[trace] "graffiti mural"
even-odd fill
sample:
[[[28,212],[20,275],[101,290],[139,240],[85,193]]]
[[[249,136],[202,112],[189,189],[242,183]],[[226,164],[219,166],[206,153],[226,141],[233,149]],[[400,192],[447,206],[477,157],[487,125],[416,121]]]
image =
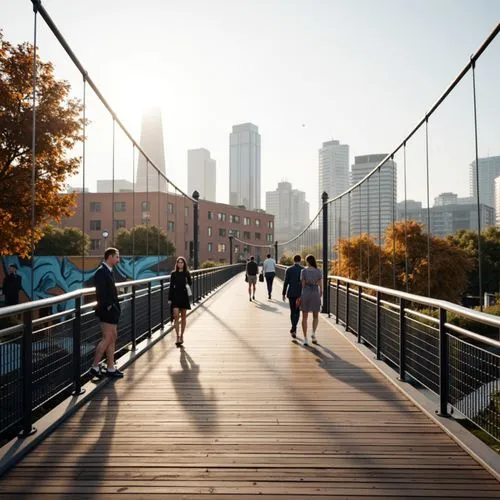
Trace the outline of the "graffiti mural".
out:
[[[0,284],[2,283],[9,265],[14,264],[18,267],[17,274],[22,278],[22,290],[20,298],[21,302],[36,300],[52,297],[83,288],[93,287],[93,277],[95,272],[101,264],[101,259],[97,257],[61,257],[51,256],[35,257],[32,265],[31,260],[23,260],[16,256],[0,257]],[[138,256],[134,257],[120,257],[120,263],[114,269],[115,278],[116,282],[135,280],[170,274],[176,260],[171,256]],[[67,301],[56,306],[53,313],[73,307],[74,301]]]

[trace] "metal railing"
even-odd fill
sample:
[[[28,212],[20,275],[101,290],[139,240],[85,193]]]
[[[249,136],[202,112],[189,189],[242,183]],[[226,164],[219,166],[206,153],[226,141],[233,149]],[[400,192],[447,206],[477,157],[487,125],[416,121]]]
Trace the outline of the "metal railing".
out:
[[[337,276],[329,276],[326,299],[329,316],[333,314],[337,323],[342,324],[346,330],[357,336],[357,340],[371,348],[377,357],[398,370],[400,379],[417,382],[439,396],[439,415],[448,416],[450,407],[458,411],[480,428],[496,439],[500,441],[500,340],[482,335],[456,324],[457,320],[465,320],[481,325],[492,326],[492,337],[498,337],[500,330],[500,318],[443,301],[406,293]]]
[[[59,296],[0,309],[0,321],[8,319],[19,323],[0,329],[0,440],[21,430],[20,436],[26,436],[33,432],[34,413],[42,414],[55,405],[60,398],[71,394],[80,394],[93,360],[96,345],[101,337],[99,321],[94,312],[94,288],[86,288]],[[129,349],[135,350],[137,343],[152,335],[153,331],[164,327],[170,319],[170,311],[167,305],[169,275],[146,279],[117,283],[122,312],[119,322],[116,352],[118,356]],[[192,271],[193,303],[197,302],[245,268],[241,263],[227,266]],[[45,309],[69,300],[74,300],[74,307],[59,313],[37,318]]]

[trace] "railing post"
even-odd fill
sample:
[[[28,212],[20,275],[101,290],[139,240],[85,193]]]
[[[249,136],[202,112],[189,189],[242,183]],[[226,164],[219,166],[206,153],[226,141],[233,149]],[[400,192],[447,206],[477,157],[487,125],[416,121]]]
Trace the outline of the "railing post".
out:
[[[346,301],[345,320],[345,329],[347,333],[349,330],[349,306],[350,284],[348,281],[346,284]]]
[[[81,297],[77,297],[75,300],[75,308],[73,328],[73,395],[82,395],[85,391],[81,385],[81,313]]]
[[[358,290],[358,306],[357,327],[357,342],[361,344],[361,327],[362,323],[361,318],[362,298],[362,287],[360,286]]]
[[[328,278],[327,291],[326,295],[327,299],[328,309],[328,316],[330,319],[331,315],[331,305],[330,300],[331,284],[331,280],[332,279]]]
[[[337,279],[336,282],[336,324],[339,324],[339,292],[340,286],[339,279]]]
[[[233,234],[229,235],[229,247],[230,253],[229,262],[231,266],[233,263]]]
[[[162,278],[160,281],[160,326],[163,331],[164,325],[164,281]]]
[[[377,289],[376,294],[376,359],[379,360],[380,358],[380,339],[381,323],[380,318],[381,320],[381,310],[380,306],[381,304],[380,293]]]
[[[274,245],[275,259],[276,263],[280,262],[279,261],[278,252],[278,241],[275,241]]]
[[[328,269],[329,265],[328,260],[328,207],[327,203],[328,199],[328,195],[325,191],[322,194],[322,203],[323,201],[322,210],[323,224],[322,233],[322,257],[323,263],[322,267],[323,271],[323,290],[326,290],[328,279]],[[328,308],[324,300],[323,301],[322,313],[327,313]]]
[[[400,333],[399,366],[399,377],[401,381],[405,381],[406,365],[406,346],[405,317],[405,311],[406,301],[404,298],[400,298]]]
[[[199,193],[195,190],[192,195],[192,196],[195,201],[193,204],[193,262],[193,266],[195,270],[199,268],[199,247],[198,240],[199,220],[198,222],[199,217],[198,212],[199,206],[198,201],[199,197]]]
[[[147,300],[148,302],[148,337],[151,337],[152,333],[152,323],[151,319],[152,307],[151,283],[152,282],[148,282],[147,286],[148,290]]]
[[[440,381],[439,395],[440,399],[440,406],[439,415],[443,417],[448,417],[449,415],[448,411],[449,391],[449,339],[446,331],[447,311],[443,308],[439,308],[439,338],[440,374],[439,382]]]
[[[22,366],[22,388],[23,392],[22,397],[22,431],[18,434],[21,438],[26,437],[37,431],[32,425],[32,403],[33,385],[32,372],[33,368],[32,357],[33,328],[32,321],[32,309],[24,312],[23,317],[24,327],[22,341],[22,356],[21,360]]]
[[[132,284],[131,310],[131,340],[132,350],[136,350],[136,286]]]

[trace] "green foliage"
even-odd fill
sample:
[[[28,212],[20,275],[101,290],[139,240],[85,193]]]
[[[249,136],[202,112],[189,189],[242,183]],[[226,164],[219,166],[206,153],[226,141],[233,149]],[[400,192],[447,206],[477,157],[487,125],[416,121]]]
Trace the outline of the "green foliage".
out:
[[[35,256],[72,256],[85,255],[89,254],[90,239],[88,235],[83,233],[79,228],[60,228],[49,225],[44,230],[44,235],[36,247],[35,252]]]
[[[280,259],[279,260],[279,264],[289,266],[293,264],[293,256],[294,255],[285,253],[286,254],[281,255]]]
[[[500,228],[494,227],[490,227],[481,232],[480,238],[482,261],[482,282],[483,292],[494,293],[500,291]],[[468,285],[465,293],[473,295],[477,295],[479,290],[478,251],[478,241],[477,232],[461,230],[452,235],[447,236],[447,240],[455,246],[466,251],[469,256],[474,263],[474,267],[468,274]]]
[[[170,256],[175,255],[176,250],[174,245],[169,239],[166,231],[156,226],[138,225],[129,230],[124,228],[120,229],[116,237],[114,246],[117,247],[122,255],[155,255]]]
[[[200,266],[200,269],[206,269],[211,268],[218,267],[221,265],[213,261],[207,260],[208,261],[203,261]]]

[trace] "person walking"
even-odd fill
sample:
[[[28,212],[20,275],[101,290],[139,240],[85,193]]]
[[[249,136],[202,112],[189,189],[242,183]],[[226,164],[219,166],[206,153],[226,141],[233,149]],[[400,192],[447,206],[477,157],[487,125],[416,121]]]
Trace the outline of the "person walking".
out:
[[[316,333],[319,320],[319,314],[321,306],[321,300],[323,292],[322,273],[320,269],[318,269],[315,257],[309,253],[306,258],[307,267],[301,271],[300,279],[302,285],[301,302],[300,306],[302,313],[302,329],[304,337],[303,345],[308,347],[307,334],[307,324],[309,312],[313,314],[312,333],[312,343],[317,344]]]
[[[302,288],[300,279],[302,270],[304,269],[300,264],[301,260],[301,256],[297,254],[293,257],[294,264],[290,266],[286,269],[283,290],[283,302],[287,296],[289,301],[291,325],[290,333],[292,338],[296,338],[296,330],[300,315],[300,307],[297,306],[297,300],[301,295]]]
[[[190,298],[192,295],[191,288],[192,282],[190,273],[185,258],[181,256],[177,257],[174,271],[170,274],[170,284],[168,297],[168,301],[171,308],[171,312],[174,323],[174,327],[176,334],[176,346],[179,347],[183,345],[183,338],[186,326],[186,312],[191,309]],[[180,317],[180,326],[179,323],[179,315]],[[179,325],[180,327],[180,335],[179,332]]]
[[[248,283],[248,289],[249,301],[255,300],[255,294],[256,286],[258,271],[258,266],[253,255],[252,255],[246,265],[246,279]],[[253,298],[252,295],[252,287],[253,289]]]
[[[107,372],[108,376],[114,378],[122,378],[123,374],[115,365],[114,357],[117,337],[117,326],[121,311],[118,295],[113,274],[113,268],[118,264],[120,259],[118,250],[115,248],[107,248],[104,254],[104,261],[94,275],[94,281],[96,292],[97,305],[95,309],[95,314],[99,318],[102,335],[102,339],[97,346],[92,366],[89,373],[94,377],[101,378],[100,362],[106,353]]]
[[[266,280],[267,287],[268,293],[268,298],[271,299],[272,297],[272,291],[274,278],[275,276],[276,264],[275,260],[271,256],[271,254],[267,254],[266,258],[263,263],[263,269],[262,271]]]
[[[2,293],[4,294],[5,300],[4,305],[7,306],[15,305],[19,303],[19,296],[22,289],[22,280],[21,276],[17,275],[17,264],[12,264],[8,266],[8,274],[4,278],[2,286]]]

